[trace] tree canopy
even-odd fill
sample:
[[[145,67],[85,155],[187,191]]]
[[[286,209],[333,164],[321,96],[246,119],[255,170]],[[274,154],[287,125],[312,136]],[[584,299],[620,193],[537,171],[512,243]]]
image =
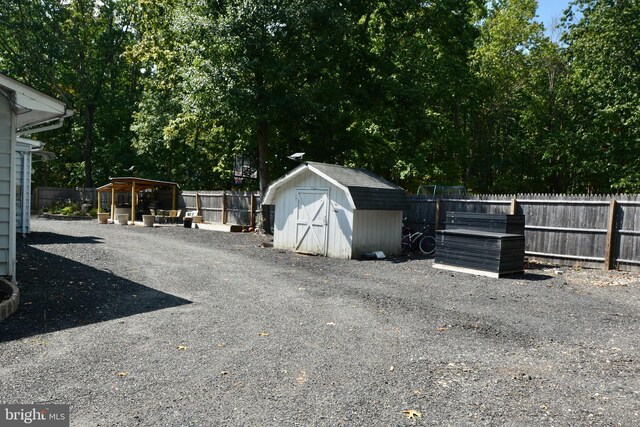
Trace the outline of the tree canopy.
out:
[[[0,71],[63,100],[77,113],[61,130],[39,135],[60,158],[36,169],[37,184],[92,187],[133,168],[139,176],[179,182],[183,188],[204,189],[239,188],[265,191],[268,183],[296,165],[286,155],[305,151],[305,159],[368,168],[412,191],[424,183],[463,185],[476,192],[639,192],[640,186],[640,71],[640,4],[633,0],[575,0],[564,14],[560,40],[552,40],[537,16],[537,0],[418,0],[334,2],[311,0],[0,0]],[[244,180],[233,179],[242,170]]]

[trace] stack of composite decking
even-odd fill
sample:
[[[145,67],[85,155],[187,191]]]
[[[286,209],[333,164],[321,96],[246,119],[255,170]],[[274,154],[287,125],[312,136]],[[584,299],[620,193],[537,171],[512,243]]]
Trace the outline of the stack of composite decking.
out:
[[[446,223],[446,230],[438,231],[436,253],[434,267],[495,277],[501,277],[514,274],[522,273],[524,269],[525,242],[524,237],[524,215],[510,215],[458,212],[447,212]]]

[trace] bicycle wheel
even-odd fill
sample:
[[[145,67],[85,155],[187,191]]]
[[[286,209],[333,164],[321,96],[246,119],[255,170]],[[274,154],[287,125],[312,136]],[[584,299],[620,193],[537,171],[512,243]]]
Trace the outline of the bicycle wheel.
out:
[[[425,254],[429,255],[434,253],[435,251],[436,245],[436,241],[434,237],[430,236],[425,236],[420,240],[419,247],[420,251]]]

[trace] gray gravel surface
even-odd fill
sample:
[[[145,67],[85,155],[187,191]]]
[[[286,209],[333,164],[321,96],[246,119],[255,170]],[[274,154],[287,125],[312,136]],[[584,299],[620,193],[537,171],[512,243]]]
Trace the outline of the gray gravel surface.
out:
[[[539,267],[527,270],[526,275],[505,279],[492,279],[433,269],[430,258],[404,258],[381,261],[347,261],[300,255],[262,246],[269,239],[253,234],[233,234],[177,227],[151,228],[33,219],[30,237],[18,239],[18,284],[23,295],[19,312],[0,324],[0,403],[70,403],[72,426],[435,426],[640,425],[639,329],[640,285],[637,275]]]

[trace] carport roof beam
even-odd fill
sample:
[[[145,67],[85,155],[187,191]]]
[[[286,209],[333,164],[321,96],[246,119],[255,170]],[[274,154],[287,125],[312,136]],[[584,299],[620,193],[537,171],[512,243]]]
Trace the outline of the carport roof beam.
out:
[[[170,187],[177,188],[178,184],[174,182],[154,180],[134,177],[110,177],[110,183],[97,188],[98,192],[110,191],[113,188],[117,192],[129,192],[135,184],[136,191],[141,191],[158,187]]]

